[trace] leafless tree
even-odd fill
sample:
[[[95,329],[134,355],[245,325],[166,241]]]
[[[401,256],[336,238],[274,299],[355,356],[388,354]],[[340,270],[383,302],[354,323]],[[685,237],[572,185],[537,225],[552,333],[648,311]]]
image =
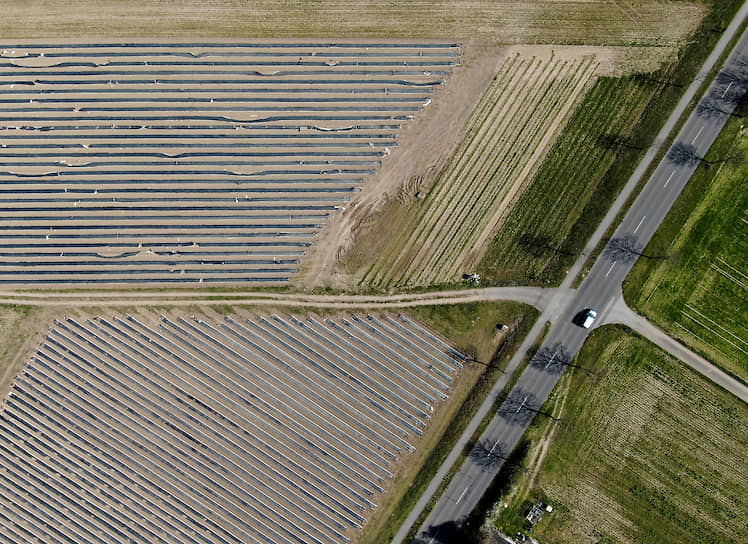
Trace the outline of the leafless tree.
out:
[[[593,374],[589,370],[578,365],[572,363],[572,358],[570,354],[559,341],[552,346],[543,348],[534,355],[530,363],[534,367],[552,373],[561,373],[567,368],[573,368],[578,369],[588,375]]]
[[[515,387],[499,409],[499,415],[510,423],[523,426],[529,424],[536,414],[544,415],[554,420],[558,421],[559,419],[546,412],[541,411],[541,405],[534,393]]]
[[[717,100],[711,97],[707,97],[699,103],[696,109],[697,115],[708,118],[712,118],[733,115],[733,113],[722,107]]]
[[[643,257],[651,259],[666,259],[666,256],[654,256],[643,253],[644,248],[639,244],[638,239],[634,234],[628,233],[621,236],[611,239],[604,251],[604,255],[613,261],[619,261],[628,264],[635,261],[639,257]]]
[[[470,363],[474,363],[485,364],[477,359],[478,354],[477,347],[473,345],[468,346],[464,347],[465,362]]]
[[[627,264],[635,261],[642,253],[643,248],[638,244],[637,237],[632,234],[625,234],[625,235],[611,239],[603,252],[610,260],[623,262]]]
[[[692,145],[681,142],[676,142],[669,151],[667,156],[669,160],[677,165],[682,165],[693,166],[704,160],[698,153],[695,147]]]
[[[417,539],[413,542],[416,544],[456,544],[465,542],[465,534],[459,522],[449,521],[438,525],[431,525],[424,531],[425,540]]]
[[[735,92],[742,94],[748,86],[748,66],[739,63],[733,68],[726,68],[719,72],[716,78],[717,83],[726,87],[732,88],[735,87]]]
[[[494,442],[485,439],[478,442],[473,449],[470,454],[471,459],[479,466],[487,468],[492,468],[501,464],[508,459],[508,454],[505,442]]]
[[[713,87],[708,96],[708,99],[714,101],[724,112],[727,105],[732,107],[729,109],[737,109],[737,107],[740,103],[745,91],[745,88],[734,84],[734,82],[728,82],[727,84],[720,87]],[[739,115],[733,112],[731,115]]]
[[[668,153],[668,157],[675,165],[687,165],[691,166],[703,162],[706,167],[717,164],[724,163],[733,163],[740,164],[744,162],[745,158],[740,148],[731,150],[730,154],[724,158],[720,159],[708,160],[698,154],[697,149],[692,145],[678,142],[672,146]]]

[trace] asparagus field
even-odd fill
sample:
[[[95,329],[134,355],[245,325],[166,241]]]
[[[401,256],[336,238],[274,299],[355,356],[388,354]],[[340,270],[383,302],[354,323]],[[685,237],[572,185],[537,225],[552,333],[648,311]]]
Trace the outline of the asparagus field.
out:
[[[0,411],[0,498],[0,525],[4,543],[42,542],[257,543],[344,543],[364,525],[393,474],[396,463],[414,449],[414,445],[467,358],[421,324],[403,316],[353,316],[337,319],[267,316],[218,319],[117,315],[80,320],[68,317],[57,322],[14,383]]]
[[[396,144],[399,128],[425,106],[459,60],[460,47],[449,43],[285,43],[177,43],[0,45],[0,231],[0,285],[110,285],[206,283],[283,284],[298,270],[300,260],[327,222],[360,188],[366,175],[374,172]]]

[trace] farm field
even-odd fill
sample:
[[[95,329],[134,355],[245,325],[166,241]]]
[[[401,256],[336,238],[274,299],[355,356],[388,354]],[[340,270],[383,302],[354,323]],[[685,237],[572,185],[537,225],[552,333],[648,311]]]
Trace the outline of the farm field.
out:
[[[647,255],[668,256],[667,259],[640,259],[624,285],[625,296],[629,304],[677,338],[743,381],[748,380],[748,278],[745,264],[748,260],[748,195],[744,189],[748,167],[744,161],[738,163],[730,162],[698,170],[645,251]],[[745,156],[748,152],[748,140],[744,126],[745,117],[737,116],[730,120],[708,155],[707,159],[719,160],[729,156]]]
[[[563,381],[545,407],[561,417],[548,444],[542,443],[544,452],[530,454],[525,463],[539,463],[539,469],[533,466],[515,482],[509,508],[501,509],[496,524],[508,531],[525,530],[524,516],[532,503],[542,499],[555,509],[532,529],[539,542],[592,544],[597,542],[679,544],[683,542],[702,543],[739,543],[748,529],[744,514],[748,508],[745,493],[748,478],[743,461],[748,449],[747,411],[744,404],[647,341],[618,326],[595,330],[576,360],[579,365],[594,372],[594,378],[577,371]],[[528,432],[536,449],[547,420],[537,420]]]
[[[410,205],[409,213],[403,215],[404,224],[395,230],[401,234],[383,247],[381,258],[364,274],[361,284],[375,287],[416,286],[455,282],[475,264],[485,243],[510,204],[522,191],[567,116],[593,76],[597,66],[594,55],[577,57],[557,56],[551,50],[546,57],[507,54],[499,68],[496,76],[466,124],[464,140],[429,191]]]
[[[580,250],[578,236],[571,236],[578,222],[587,222],[582,214],[592,197],[600,199],[603,195],[596,194],[614,162],[626,146],[636,147],[636,143],[629,142],[632,131],[650,101],[659,89],[649,81],[636,75],[621,78],[601,77],[580,103],[543,163],[490,244],[477,269],[484,281],[491,284],[545,284],[555,282],[565,268],[573,263]],[[604,195],[612,203],[614,195]]]
[[[228,38],[268,38],[333,37],[413,39],[431,38],[476,39],[484,42],[521,43],[648,45],[675,45],[704,10],[701,2],[663,2],[659,0],[646,0],[634,2],[533,0],[486,2],[428,0],[414,3],[389,0],[346,2],[339,0],[262,0],[249,3],[238,0],[207,0],[199,1],[155,0],[124,2],[117,0],[98,0],[84,4],[63,0],[12,2],[7,4],[0,26],[0,34],[7,38],[50,38],[77,40],[82,36],[99,39],[152,37],[165,39]]]
[[[468,363],[454,378],[447,400],[441,402],[426,426],[423,435],[414,438],[415,452],[405,454],[395,463],[394,478],[385,485],[385,493],[374,498],[377,508],[370,511],[362,535],[352,537],[357,542],[378,542],[377,536],[389,527],[393,515],[399,515],[402,501],[407,500],[419,480],[415,479],[430,461],[434,451],[449,448],[444,441],[454,434],[458,435],[467,418],[464,413],[466,405],[479,404],[483,390],[492,383],[486,380],[486,366]],[[538,312],[517,303],[501,302],[432,307],[424,306],[406,309],[404,316],[436,331],[437,338],[449,338],[451,345],[464,352],[477,354],[481,360],[491,357],[500,342],[506,360],[521,341]],[[8,333],[0,337],[0,373],[10,381],[19,370],[12,361],[27,361],[30,353],[45,339],[49,326],[53,328],[55,320],[85,323],[94,316],[113,318],[120,316],[120,309],[116,312],[103,308],[67,309],[63,317],[63,310],[6,306],[0,314],[1,331]],[[191,311],[208,323],[218,324],[228,316],[240,322],[276,311],[284,315],[291,311],[297,316],[307,315],[308,309],[275,308],[244,306],[222,306],[213,304],[209,307],[187,309],[163,308],[158,311],[173,321],[189,316]],[[132,307],[127,310],[139,321],[148,324],[152,329],[159,320],[153,312]],[[343,314],[333,309],[314,310],[318,320],[350,318],[350,314]],[[509,324],[511,332],[509,336],[497,330],[497,323]],[[0,395],[4,397],[10,384],[4,381]]]
[[[4,502],[0,523],[9,542],[97,539],[102,533],[149,542],[347,542],[365,522],[403,458],[411,453],[437,407],[445,401],[466,357],[412,318],[387,314],[330,318],[234,314],[223,319],[149,314],[108,314],[87,319],[69,316],[56,321],[26,368],[16,378],[4,402],[0,420],[0,454],[6,467],[0,487]]]
[[[214,283],[281,285],[299,270],[299,262],[333,214],[340,212],[397,144],[398,131],[425,106],[459,60],[460,48],[452,43],[362,43],[314,44],[295,42],[231,44],[140,44],[1,45],[0,148],[0,229],[0,285],[61,286]]]

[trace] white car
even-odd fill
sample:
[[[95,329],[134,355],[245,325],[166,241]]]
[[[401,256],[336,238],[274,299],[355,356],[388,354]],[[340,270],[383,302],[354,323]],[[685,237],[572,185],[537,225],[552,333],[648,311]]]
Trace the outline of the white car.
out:
[[[594,322],[597,316],[597,312],[592,309],[588,309],[583,317],[583,321],[581,322],[581,326],[587,329],[589,329]]]

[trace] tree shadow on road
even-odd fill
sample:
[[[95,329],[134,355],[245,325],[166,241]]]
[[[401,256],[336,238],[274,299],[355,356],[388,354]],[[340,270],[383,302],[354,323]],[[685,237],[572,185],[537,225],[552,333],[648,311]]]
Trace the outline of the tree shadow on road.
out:
[[[431,526],[424,533],[422,537],[415,540],[413,544],[473,544],[473,541],[467,540],[465,533],[458,522],[450,521],[435,526]]]

